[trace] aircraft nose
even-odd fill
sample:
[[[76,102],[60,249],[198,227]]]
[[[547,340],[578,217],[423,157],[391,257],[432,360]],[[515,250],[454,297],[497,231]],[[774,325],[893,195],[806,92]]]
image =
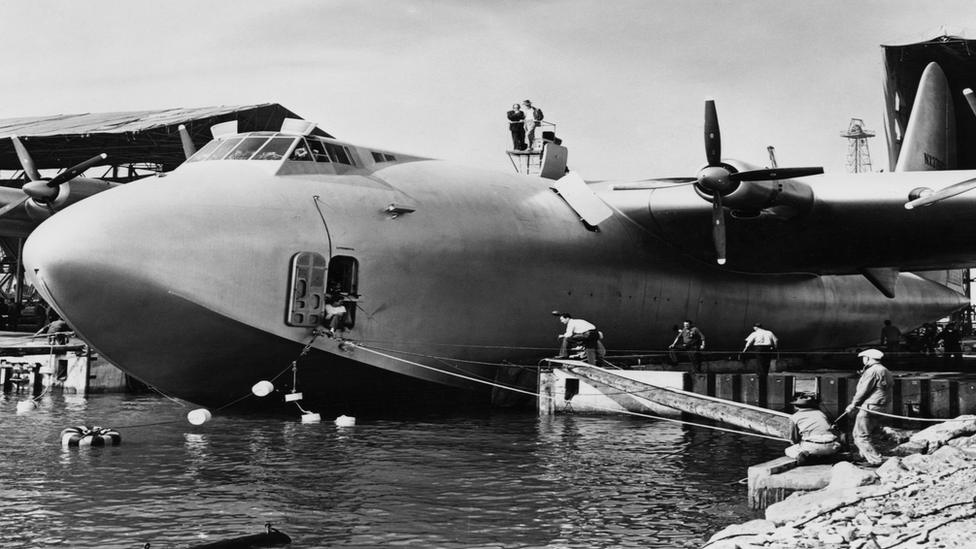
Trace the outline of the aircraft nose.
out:
[[[107,325],[136,314],[140,306],[138,300],[134,303],[129,299],[153,283],[147,276],[153,272],[152,248],[156,240],[150,232],[154,224],[138,221],[154,214],[143,207],[131,208],[124,189],[115,189],[120,192],[108,191],[65,209],[41,224],[25,241],[23,256],[26,275],[43,297],[75,326],[89,329]]]

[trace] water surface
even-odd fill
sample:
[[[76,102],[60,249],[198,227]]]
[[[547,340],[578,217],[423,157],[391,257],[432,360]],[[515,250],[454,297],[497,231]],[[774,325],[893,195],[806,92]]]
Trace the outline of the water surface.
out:
[[[0,512],[6,521],[0,539],[2,548],[69,547],[138,548],[183,547],[261,532],[266,521],[294,538],[291,547],[483,547],[488,548],[697,547],[720,527],[756,517],[746,506],[746,467],[780,454],[782,446],[771,441],[634,417],[560,416],[540,418],[533,413],[493,412],[362,420],[353,428],[337,428],[331,421],[302,425],[296,417],[220,416],[195,428],[184,420],[188,408],[161,397],[112,395],[44,397],[34,413],[15,414],[16,395],[0,399],[0,422],[8,436],[0,450]],[[58,435],[64,427],[95,424],[117,428],[124,438],[121,447],[62,449]]]

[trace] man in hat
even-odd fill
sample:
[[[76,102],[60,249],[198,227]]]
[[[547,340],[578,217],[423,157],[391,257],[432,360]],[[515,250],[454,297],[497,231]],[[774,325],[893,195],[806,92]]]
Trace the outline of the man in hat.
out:
[[[858,409],[852,434],[855,444],[864,460],[871,466],[880,465],[884,460],[874,444],[882,433],[881,416],[871,412],[888,412],[892,401],[893,375],[880,361],[885,354],[877,349],[868,349],[858,354],[863,366],[854,397],[844,412],[849,415],[856,407]]]
[[[529,150],[532,150],[535,138],[535,129],[540,121],[543,119],[541,110],[535,107],[530,100],[526,99],[522,104],[525,115],[524,123],[525,129],[525,141]]]
[[[565,325],[565,332],[557,337],[562,340],[559,355],[555,358],[568,358],[568,351],[571,345],[582,344],[585,348],[587,362],[595,365],[597,354],[603,355],[597,350],[602,347],[600,341],[600,334],[595,325],[583,319],[573,318],[571,314],[566,312],[553,311],[552,314],[559,317],[561,323]]]
[[[794,444],[785,449],[785,455],[795,459],[801,464],[814,460],[819,461],[839,453],[841,448],[838,436],[834,431],[825,413],[819,408],[820,400],[815,394],[805,393],[796,393],[791,404],[795,405],[796,411],[790,418],[790,424],[791,430],[790,439]]]

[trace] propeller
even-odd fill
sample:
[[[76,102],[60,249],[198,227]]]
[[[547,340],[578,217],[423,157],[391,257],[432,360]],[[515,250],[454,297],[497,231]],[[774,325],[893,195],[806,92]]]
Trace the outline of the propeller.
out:
[[[35,165],[31,156],[17,136],[11,136],[11,140],[23,169],[30,181],[21,187],[26,196],[22,199],[0,208],[0,216],[4,215],[29,200],[47,209],[52,215],[55,211],[55,202],[62,194],[62,186],[79,176],[89,168],[104,161],[108,156],[103,153],[91,158],[67,169],[47,180],[41,176]]]
[[[737,189],[741,182],[789,179],[824,173],[822,167],[770,168],[744,171],[740,172],[730,165],[721,161],[721,137],[715,102],[709,99],[705,104],[705,114],[704,135],[707,165],[699,171],[695,184],[703,193],[712,196],[712,229],[717,263],[721,265],[726,264],[726,230],[723,198]]]
[[[196,148],[188,131],[184,124],[180,124],[178,127],[178,132],[180,136],[185,156],[188,160],[196,152]]]

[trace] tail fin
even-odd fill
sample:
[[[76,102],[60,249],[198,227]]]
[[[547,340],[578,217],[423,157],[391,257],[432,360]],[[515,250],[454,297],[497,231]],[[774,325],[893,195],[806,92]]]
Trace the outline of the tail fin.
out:
[[[916,93],[910,117],[895,169],[895,171],[926,171],[955,169],[957,165],[956,150],[956,133],[953,103],[945,74],[937,63],[931,61],[923,72]]]

